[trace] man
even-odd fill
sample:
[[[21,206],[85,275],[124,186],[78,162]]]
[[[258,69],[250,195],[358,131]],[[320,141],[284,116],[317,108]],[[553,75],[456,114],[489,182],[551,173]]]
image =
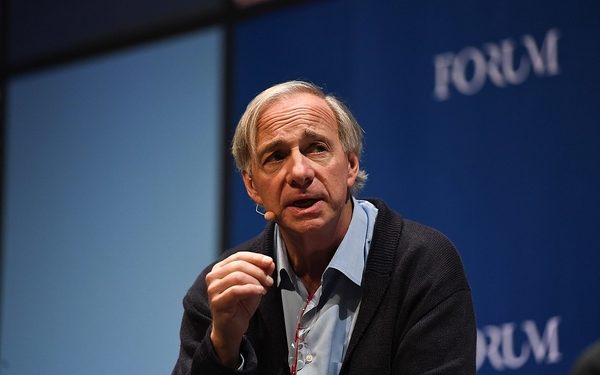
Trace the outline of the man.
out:
[[[173,374],[357,374],[474,374],[476,333],[470,291],[460,260],[452,244],[438,232],[400,217],[379,200],[358,200],[354,196],[366,180],[366,173],[360,169],[362,130],[346,107],[334,97],[325,94],[317,87],[306,82],[292,81],[274,86],[259,94],[248,106],[237,127],[233,142],[233,154],[250,198],[264,210],[264,217],[271,222],[260,236],[223,254],[219,261],[200,275],[184,299],[184,313],[181,330],[181,350]]]

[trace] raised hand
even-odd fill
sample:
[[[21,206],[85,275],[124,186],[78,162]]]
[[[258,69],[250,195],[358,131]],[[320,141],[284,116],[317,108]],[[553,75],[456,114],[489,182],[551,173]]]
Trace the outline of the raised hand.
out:
[[[276,267],[272,258],[261,254],[250,252],[238,252],[214,265],[206,277],[207,291],[213,320],[210,338],[217,354],[222,363],[232,368],[236,367],[239,363],[239,354],[242,337],[248,328],[249,322],[255,312],[262,297],[273,283],[271,275]]]

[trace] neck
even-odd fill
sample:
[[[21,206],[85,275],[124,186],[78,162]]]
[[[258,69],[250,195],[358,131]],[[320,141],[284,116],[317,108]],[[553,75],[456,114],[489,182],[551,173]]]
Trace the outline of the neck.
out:
[[[309,293],[309,294],[313,294],[321,284],[321,279],[325,270],[332,258],[337,247],[319,249],[303,247],[299,248],[295,246],[290,246],[286,245],[289,262],[295,273],[302,282]]]
[[[290,232],[280,228],[283,241],[286,245],[287,253],[289,261],[296,275],[301,279],[309,294],[313,294],[317,290],[321,283],[321,278],[347,231],[352,217],[352,203],[350,199],[344,208],[339,220],[335,223],[331,229],[299,234]]]

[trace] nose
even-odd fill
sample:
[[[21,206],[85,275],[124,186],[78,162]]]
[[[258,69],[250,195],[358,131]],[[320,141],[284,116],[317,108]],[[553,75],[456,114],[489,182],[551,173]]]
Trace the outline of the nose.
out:
[[[292,153],[289,159],[289,169],[287,177],[287,181],[290,186],[303,189],[308,187],[312,182],[314,178],[314,171],[312,167],[308,158],[300,152],[298,151]]]

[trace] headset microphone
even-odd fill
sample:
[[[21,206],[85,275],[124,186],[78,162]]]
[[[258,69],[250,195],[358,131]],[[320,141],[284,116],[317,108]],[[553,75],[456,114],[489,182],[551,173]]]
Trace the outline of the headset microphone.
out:
[[[264,219],[268,221],[274,221],[276,218],[276,214],[274,212],[270,211],[266,211],[264,214]]]
[[[258,214],[262,215],[267,221],[274,221],[276,218],[276,214],[272,211],[267,211],[261,206],[257,204],[255,210]]]

